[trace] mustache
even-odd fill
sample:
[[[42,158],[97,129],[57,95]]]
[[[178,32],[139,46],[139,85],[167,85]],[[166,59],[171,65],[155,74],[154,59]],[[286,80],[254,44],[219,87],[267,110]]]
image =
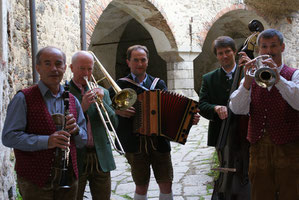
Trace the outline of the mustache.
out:
[[[54,77],[59,76],[62,74],[60,73],[52,73],[47,75],[50,77]]]

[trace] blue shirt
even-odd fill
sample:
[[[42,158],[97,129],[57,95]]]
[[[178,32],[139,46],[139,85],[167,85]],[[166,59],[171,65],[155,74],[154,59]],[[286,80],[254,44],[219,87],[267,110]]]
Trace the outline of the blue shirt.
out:
[[[139,81],[136,76],[136,74],[135,76],[132,72],[131,75],[133,79],[136,83],[138,83],[143,86],[144,86],[148,76],[149,75],[145,74],[145,78],[144,79],[140,84]]]
[[[8,106],[6,118],[3,129],[2,134],[2,142],[5,146],[25,151],[36,151],[41,150],[48,149],[48,143],[49,135],[42,135],[30,134],[25,132],[26,128],[27,120],[27,107],[26,103],[25,96],[22,92],[18,92],[11,101]],[[48,87],[41,81],[39,81],[38,86],[41,92],[42,96],[50,114],[59,113],[64,115],[64,104],[62,96],[64,89],[60,84],[60,91],[56,96],[52,94]],[[86,123],[82,109],[78,100],[75,98],[76,102],[77,118],[77,123],[80,129],[79,134],[75,138],[75,142],[77,147],[83,147],[86,143],[87,139],[86,128]]]

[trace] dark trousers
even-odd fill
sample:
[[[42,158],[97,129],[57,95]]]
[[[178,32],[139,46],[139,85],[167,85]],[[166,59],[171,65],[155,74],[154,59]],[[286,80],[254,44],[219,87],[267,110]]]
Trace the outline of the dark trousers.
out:
[[[92,197],[93,200],[110,200],[111,192],[111,177],[110,172],[103,172],[100,167],[97,156],[95,150],[89,150],[87,153],[87,157],[85,165],[84,172],[79,175],[79,179],[78,194],[77,200],[83,200],[85,189],[87,182],[88,181],[89,181],[89,185]]]
[[[48,181],[44,187],[40,187],[25,179],[19,176],[17,178],[17,182],[20,193],[23,199],[24,200],[76,200],[77,196],[78,182],[75,178],[73,171],[69,172],[74,176],[69,177],[69,182],[71,187],[68,189],[60,189],[59,187],[59,183],[61,170],[57,169],[54,169],[52,175],[52,179]]]

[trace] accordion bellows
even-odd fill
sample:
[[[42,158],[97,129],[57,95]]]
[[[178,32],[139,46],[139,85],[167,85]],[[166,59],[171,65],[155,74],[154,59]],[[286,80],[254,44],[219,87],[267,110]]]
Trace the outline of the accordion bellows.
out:
[[[172,141],[184,144],[186,143],[189,132],[192,125],[192,120],[198,106],[197,102],[186,97],[178,94],[166,91],[156,90],[146,91],[138,95],[137,100],[134,106],[136,110],[136,114],[133,120],[133,132],[138,133],[142,135],[153,136],[151,135],[161,136],[165,137]]]

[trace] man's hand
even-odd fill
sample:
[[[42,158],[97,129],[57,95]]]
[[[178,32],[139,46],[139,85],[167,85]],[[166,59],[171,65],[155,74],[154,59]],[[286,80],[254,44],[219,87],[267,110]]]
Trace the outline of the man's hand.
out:
[[[92,90],[90,90],[87,92],[82,96],[82,100],[81,105],[83,112],[86,112],[91,104],[96,102],[97,97],[98,98],[103,99],[104,95],[104,92],[102,88],[96,88]]]
[[[278,67],[277,65],[272,58],[272,57],[269,58],[262,61],[263,64],[270,67],[276,74],[276,79],[275,83],[278,83],[280,79],[280,74],[279,74],[277,69]]]
[[[63,149],[67,149],[70,145],[70,134],[68,132],[64,131],[57,131],[50,135],[48,142],[48,149],[51,149],[57,147]]]
[[[228,116],[227,108],[226,106],[222,106],[218,105],[214,107],[215,112],[216,112],[221,120],[223,120],[227,118]]]
[[[250,69],[251,70],[255,71],[256,69],[256,64],[255,66],[256,59],[252,59],[254,60],[251,60],[245,64],[244,71],[244,79],[243,86],[248,90],[249,90],[254,79],[254,77],[253,76],[249,74]]]
[[[69,134],[73,134],[75,135],[79,133],[79,126],[77,125],[75,117],[72,115],[74,114],[70,114],[66,116],[66,124],[65,128],[68,132]]]
[[[131,107],[125,110],[115,110],[115,113],[120,116],[126,118],[130,118],[136,114],[135,109],[134,107]]]
[[[200,115],[198,114],[200,110],[198,109],[197,108],[196,112],[193,117],[192,124],[193,125],[197,125],[200,119]]]
[[[239,54],[239,58],[238,65],[239,67],[243,66],[248,62],[251,60],[247,55],[246,53],[241,51],[242,52],[237,53]]]

